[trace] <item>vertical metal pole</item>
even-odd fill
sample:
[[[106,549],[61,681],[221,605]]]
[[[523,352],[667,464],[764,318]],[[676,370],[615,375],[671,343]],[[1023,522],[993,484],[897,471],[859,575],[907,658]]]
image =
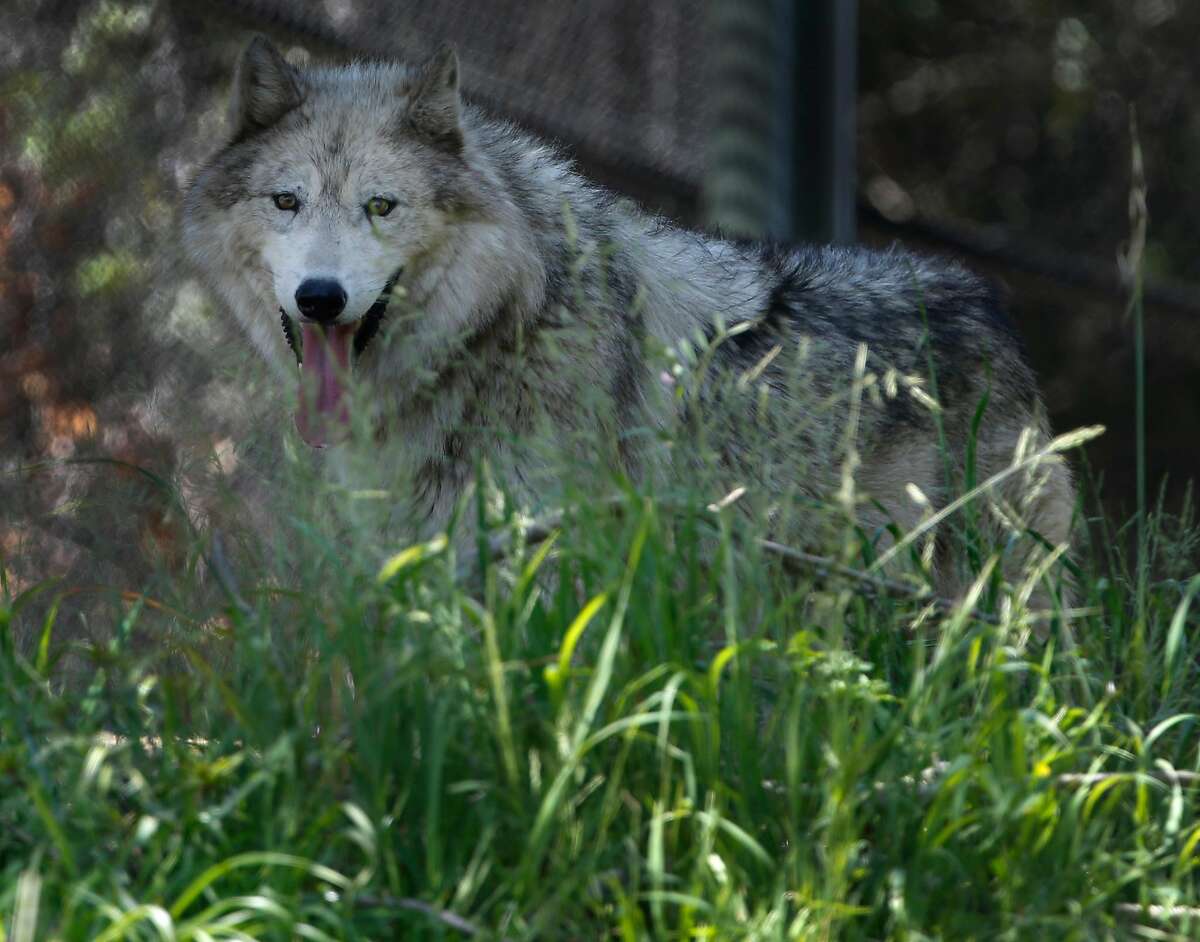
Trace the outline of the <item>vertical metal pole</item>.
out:
[[[708,224],[730,235],[758,238],[850,243],[855,239],[855,117],[857,57],[857,0],[711,0],[714,58],[714,123],[705,188],[705,211]]]
[[[704,191],[704,207],[707,224],[728,235],[755,238],[788,238],[791,227],[790,189],[791,185],[790,140],[791,33],[786,29],[793,0],[710,0],[714,60],[714,119]]]
[[[794,38],[793,131],[794,210],[792,232],[797,240],[848,243],[855,240],[856,172],[857,0],[795,0]]]

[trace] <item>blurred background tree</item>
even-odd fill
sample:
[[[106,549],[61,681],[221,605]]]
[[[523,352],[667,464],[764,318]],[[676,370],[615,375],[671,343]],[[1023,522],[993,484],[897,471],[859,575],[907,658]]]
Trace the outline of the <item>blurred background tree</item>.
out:
[[[224,351],[245,347],[220,314],[207,305],[175,254],[175,213],[193,167],[219,141],[233,60],[250,30],[269,33],[293,56],[360,53],[417,57],[445,39],[459,48],[467,93],[493,109],[563,143],[592,177],[686,224],[703,221],[730,81],[718,5],[695,0],[470,3],[460,0],[282,2],[278,0],[7,0],[0,8],[0,502],[0,551],[49,561],[56,572],[98,574],[91,547],[101,533],[106,547],[100,577],[141,583],[157,561],[185,553],[179,497],[200,508],[217,506],[215,490],[257,486],[256,453],[269,453],[277,436],[255,434],[280,420],[267,388],[250,386]],[[861,0],[850,51],[856,54],[856,144],[838,160],[858,167],[846,190],[859,240],[953,254],[1011,286],[1014,311],[1042,379],[1056,428],[1101,422],[1111,430],[1087,453],[1112,507],[1129,509],[1133,485],[1132,346],[1116,259],[1128,229],[1130,107],[1137,108],[1150,188],[1147,328],[1151,483],[1169,478],[1169,499],[1177,504],[1198,465],[1200,268],[1193,169],[1200,164],[1200,112],[1192,37],[1200,26],[1200,7],[1171,0],[1107,0],[1087,6],[1047,0]],[[784,140],[796,164],[775,162],[780,200],[796,204],[831,182],[789,173],[806,155],[804,140]],[[806,61],[785,41],[778,92],[803,101]],[[808,25],[815,3],[761,0],[769,15]],[[122,466],[66,463],[90,456],[116,457]],[[830,118],[852,128],[844,107]]]
[[[1149,186],[1150,231],[1147,251],[1148,456],[1152,487],[1166,478],[1175,503],[1200,466],[1200,455],[1188,431],[1200,422],[1196,345],[1200,335],[1198,232],[1190,220],[1198,196],[1190,181],[1200,143],[1196,65],[1189,38],[1200,25],[1200,7],[1171,0],[1131,0],[1083,5],[1046,0],[864,2],[860,35],[860,192],[870,238],[893,237],[957,253],[1010,284],[1018,323],[1027,338],[1058,429],[1100,421],[1110,432],[1088,450],[1094,468],[1104,475],[1110,507],[1130,509],[1134,485],[1132,329],[1126,321],[1116,256],[1129,235],[1130,109],[1136,109]]]

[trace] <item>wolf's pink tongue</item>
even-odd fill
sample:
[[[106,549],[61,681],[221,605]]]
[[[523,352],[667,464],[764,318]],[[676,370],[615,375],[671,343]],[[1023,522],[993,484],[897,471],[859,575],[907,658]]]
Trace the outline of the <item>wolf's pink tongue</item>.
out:
[[[298,429],[303,439],[311,446],[324,447],[345,437],[349,424],[349,407],[345,381],[349,371],[350,346],[355,324],[325,327],[308,322],[302,322],[302,363],[300,381],[300,401],[296,419]]]

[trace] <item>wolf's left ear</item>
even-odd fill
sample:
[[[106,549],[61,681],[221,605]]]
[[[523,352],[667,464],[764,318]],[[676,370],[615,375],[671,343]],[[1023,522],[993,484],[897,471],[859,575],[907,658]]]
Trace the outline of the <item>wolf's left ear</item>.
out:
[[[406,84],[408,103],[404,118],[414,129],[440,147],[458,154],[464,144],[460,118],[459,63],[454,49],[447,45],[441,45],[432,57],[414,71]]]
[[[231,112],[236,135],[240,135],[271,126],[302,102],[302,97],[299,73],[263,35],[255,35],[241,55],[237,68]]]

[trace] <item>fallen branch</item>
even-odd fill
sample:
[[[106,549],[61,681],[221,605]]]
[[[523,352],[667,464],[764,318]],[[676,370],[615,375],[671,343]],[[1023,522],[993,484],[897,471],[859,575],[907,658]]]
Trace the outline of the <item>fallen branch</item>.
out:
[[[1120,915],[1131,918],[1148,917],[1163,922],[1182,920],[1200,920],[1200,907],[1165,905],[1146,905],[1131,903],[1119,903],[1116,908]]]
[[[944,616],[958,612],[961,602],[929,594],[928,588],[879,576],[842,564],[831,557],[808,553],[766,538],[758,540],[759,548],[781,560],[790,571],[821,576],[837,576],[854,581],[874,595],[909,600],[930,606]],[[520,542],[527,547],[536,547],[562,529],[566,518],[565,512],[559,511],[531,521],[522,529]],[[490,536],[488,543],[489,561],[502,562],[512,553],[515,541],[511,533],[507,531]],[[478,565],[478,554],[472,553],[460,563],[457,572],[460,579],[466,578]],[[972,617],[989,624],[1001,624],[999,617],[984,612],[974,612]],[[1052,612],[1032,612],[1023,617],[1022,622],[1036,621],[1053,616]],[[1092,609],[1068,609],[1061,614],[1074,617],[1092,613]],[[609,501],[615,511],[624,507],[624,497]]]
[[[414,898],[381,896],[357,896],[354,901],[356,906],[363,908],[373,908],[411,911],[421,913],[436,921],[469,937],[479,936],[484,932],[479,926],[452,912]]]
[[[823,576],[836,575],[856,582],[880,596],[895,597],[924,602],[944,614],[950,614],[959,607],[954,601],[928,594],[926,588],[876,576],[840,563],[830,557],[807,553],[774,541],[763,539],[758,543],[765,551],[780,558],[788,569],[813,573]],[[998,619],[985,613],[976,613],[976,617],[991,623],[998,623]]]
[[[1066,787],[1092,786],[1109,780],[1127,778],[1132,780],[1141,777],[1152,779],[1162,784],[1188,786],[1200,786],[1200,773],[1192,772],[1168,772],[1160,770],[1137,770],[1126,772],[1079,773],[1064,773],[1054,777],[1054,784]]]
[[[1124,779],[1135,781],[1139,779],[1149,779],[1161,785],[1178,785],[1182,787],[1200,787],[1200,773],[1196,772],[1140,769],[1142,770],[1084,773],[1062,773],[1044,778],[1055,788],[1091,787],[1108,781]],[[898,786],[904,789],[913,789],[920,798],[929,798],[937,793],[950,766],[950,762],[938,761],[915,775],[904,776],[897,782],[875,781],[873,788],[876,794],[886,794]]]

